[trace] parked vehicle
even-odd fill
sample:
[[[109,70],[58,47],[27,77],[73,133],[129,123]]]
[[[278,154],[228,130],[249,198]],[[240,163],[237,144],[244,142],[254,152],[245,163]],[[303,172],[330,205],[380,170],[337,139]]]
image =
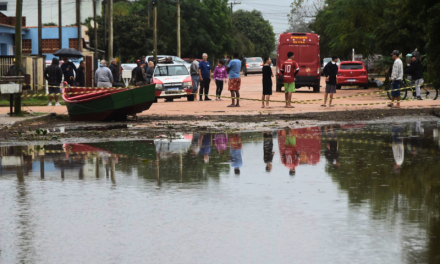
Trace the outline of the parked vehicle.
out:
[[[163,98],[170,102],[174,100],[179,98],[186,97],[188,101],[194,101],[194,96],[192,93],[192,80],[188,70],[183,64],[178,64],[175,62],[158,63],[155,68],[154,74],[152,79],[152,83],[156,85],[155,96],[156,94],[156,102],[158,98]]]
[[[306,87],[313,88],[313,92],[318,93],[320,92],[320,53],[319,38],[317,34],[309,33],[285,33],[280,35],[277,53],[277,68],[276,72],[277,74],[276,91],[281,92],[283,85],[284,87],[283,76],[280,70],[287,59],[287,53],[290,51],[294,53],[294,59],[300,68],[299,72],[296,77],[295,86],[297,88]]]
[[[344,86],[360,86],[365,88],[363,89],[368,89],[368,73],[363,62],[361,61],[342,61],[339,66],[337,78],[337,89],[341,89],[343,85]]]
[[[186,66],[188,70],[189,71],[191,63],[187,62],[176,56],[168,55],[157,55],[157,59],[159,60],[160,59],[167,58],[171,57],[174,64],[182,64]],[[121,64],[121,70],[133,70],[138,65],[135,63],[128,63],[124,64]],[[153,61],[153,57],[155,56],[147,56],[146,58],[146,62],[151,61]]]
[[[246,62],[244,66],[243,73],[246,77],[248,73],[262,73],[263,65],[263,59],[260,57],[252,57],[246,59]]]
[[[327,66],[328,62],[332,61],[332,58],[330,57],[327,58],[324,58],[323,61],[323,63],[321,67],[321,76],[323,76],[324,72],[323,74],[323,70],[326,64]],[[336,63],[339,67],[340,61],[340,59],[338,59],[338,62]]]

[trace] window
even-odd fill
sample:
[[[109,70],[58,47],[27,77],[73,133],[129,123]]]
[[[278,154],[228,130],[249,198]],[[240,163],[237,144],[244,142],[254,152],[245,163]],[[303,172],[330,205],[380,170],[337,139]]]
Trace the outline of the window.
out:
[[[6,3],[2,2],[4,3],[0,3],[0,11],[7,11],[8,9],[7,8],[7,4],[9,3]]]
[[[354,64],[341,64],[340,69],[350,70],[363,69],[363,65],[362,64],[358,64],[352,63]]]
[[[59,50],[59,39],[43,39],[42,42],[42,49],[43,53],[46,53],[51,54]]]
[[[184,66],[157,66],[155,72],[154,76],[172,76],[185,75],[189,75],[187,68]]]
[[[69,48],[78,49],[78,39],[76,38],[72,38],[74,39],[69,39]],[[82,47],[81,45],[81,50],[79,51],[82,51]]]

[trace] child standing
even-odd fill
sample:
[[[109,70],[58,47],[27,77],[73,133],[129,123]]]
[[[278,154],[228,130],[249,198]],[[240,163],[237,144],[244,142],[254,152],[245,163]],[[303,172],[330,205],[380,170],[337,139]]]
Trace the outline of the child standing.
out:
[[[272,95],[272,77],[274,76],[272,71],[271,64],[271,60],[269,57],[265,57],[264,60],[264,64],[262,72],[263,72],[263,87],[262,104],[262,108],[270,108],[269,105],[270,96]],[[264,102],[266,99],[266,107],[264,103]]]
[[[282,67],[281,71],[284,76],[284,84],[285,94],[286,104],[285,108],[294,108],[291,104],[292,93],[296,92],[295,91],[295,76],[298,74],[299,70],[298,64],[293,60],[294,56],[294,52],[288,52],[287,57],[289,58],[284,63]]]
[[[218,64],[215,69],[213,74],[213,78],[215,79],[217,89],[216,92],[216,96],[217,96],[216,100],[221,100],[221,95],[223,88],[225,82],[226,84],[226,82],[228,78],[227,72],[223,60],[218,60]]]

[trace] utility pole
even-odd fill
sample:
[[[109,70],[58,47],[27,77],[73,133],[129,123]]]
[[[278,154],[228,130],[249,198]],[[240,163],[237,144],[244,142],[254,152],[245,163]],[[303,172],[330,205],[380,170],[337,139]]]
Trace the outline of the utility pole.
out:
[[[77,39],[78,43],[77,50],[80,51],[81,51],[81,31],[82,33],[81,26],[81,19],[80,14],[81,0],[76,0],[76,15],[77,33]]]
[[[230,2],[231,8],[231,20],[232,18],[233,10],[233,6],[236,5],[241,4],[241,2],[239,2],[233,1],[235,2]]]
[[[156,62],[157,58],[157,25],[157,2],[153,2],[154,18],[154,35],[153,33],[154,50],[153,57]]]
[[[38,0],[38,55],[41,56],[42,56],[42,20],[42,0]]]
[[[93,72],[92,77],[98,66],[98,45],[97,20],[96,22],[97,16],[96,12],[97,6],[97,0],[93,0],[94,2],[93,7],[94,19],[93,17],[94,23],[94,52],[93,69],[95,69],[91,72]],[[94,87],[94,81],[92,81],[92,87]],[[90,64],[89,66],[86,67],[90,67]]]
[[[17,70],[22,68],[22,8],[23,0],[16,0],[16,14],[15,35],[15,72],[17,76],[22,76],[22,72],[21,72]],[[21,95],[17,95],[15,98],[15,114],[21,114]]]
[[[150,28],[150,0],[148,3],[148,7],[146,8],[148,8],[147,12],[148,18],[148,28]]]
[[[104,14],[103,13],[104,21],[104,48],[105,54],[104,58],[107,58],[108,53],[107,50],[107,19],[106,15],[107,11],[106,8],[107,0],[103,0]]]
[[[58,10],[59,14],[58,17],[59,37],[59,49],[62,49],[62,9],[61,4],[62,4],[61,2],[63,1],[59,0],[58,3]]]
[[[181,37],[180,20],[180,0],[177,0],[177,56],[180,57],[181,57]]]
[[[108,43],[108,66],[113,56],[113,0],[108,0],[109,4],[108,5],[108,16],[109,22],[108,27],[109,32]]]

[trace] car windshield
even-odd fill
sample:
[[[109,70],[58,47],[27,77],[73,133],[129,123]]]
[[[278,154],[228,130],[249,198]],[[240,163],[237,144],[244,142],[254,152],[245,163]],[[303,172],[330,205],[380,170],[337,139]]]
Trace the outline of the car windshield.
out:
[[[362,64],[358,64],[352,63],[350,64],[341,64],[341,68],[340,66],[341,69],[352,70],[359,69],[363,69],[363,65]]]
[[[184,63],[185,61],[178,57],[174,57],[174,60],[175,62]]]
[[[255,58],[248,58],[247,61],[248,63],[257,62],[263,62],[262,58],[258,57],[253,57]]]
[[[182,65],[178,65],[174,66],[170,65],[171,66],[160,66],[156,67],[155,74],[153,75],[158,76],[172,76],[185,75],[189,75],[188,71],[186,67]]]

